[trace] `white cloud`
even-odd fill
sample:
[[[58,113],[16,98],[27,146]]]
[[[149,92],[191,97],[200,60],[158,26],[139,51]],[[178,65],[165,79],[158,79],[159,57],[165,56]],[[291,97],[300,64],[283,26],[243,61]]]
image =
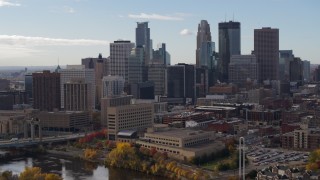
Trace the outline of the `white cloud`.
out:
[[[189,35],[193,35],[194,33],[188,29],[183,29],[180,33],[180,35],[186,36]]]
[[[75,13],[76,12],[74,8],[65,6],[64,9],[63,7],[64,12],[69,13]]]
[[[19,6],[22,4],[16,3],[9,2],[9,0],[8,0],[0,0],[0,7],[7,6]]]
[[[0,44],[7,45],[31,46],[86,46],[103,45],[107,45],[110,43],[107,41],[100,40],[84,39],[67,39],[57,38],[37,37],[22,36],[16,35],[0,35]]]
[[[129,14],[128,16],[129,18],[138,19],[146,19],[161,20],[176,21],[180,21],[185,19],[180,16],[171,16],[167,15],[153,14],[149,14],[141,13],[139,14]]]

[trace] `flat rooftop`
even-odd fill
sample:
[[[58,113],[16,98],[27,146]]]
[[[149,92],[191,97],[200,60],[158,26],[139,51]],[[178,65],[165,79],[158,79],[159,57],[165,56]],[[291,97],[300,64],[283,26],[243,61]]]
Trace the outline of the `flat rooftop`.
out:
[[[219,106],[199,106],[194,109],[201,110],[233,110],[237,109],[233,107]]]
[[[210,132],[202,131],[198,131],[187,129],[170,128],[166,128],[166,130],[158,131],[147,133],[145,134],[152,134],[164,136],[175,137],[180,138],[191,137],[195,135],[204,134],[210,134]]]

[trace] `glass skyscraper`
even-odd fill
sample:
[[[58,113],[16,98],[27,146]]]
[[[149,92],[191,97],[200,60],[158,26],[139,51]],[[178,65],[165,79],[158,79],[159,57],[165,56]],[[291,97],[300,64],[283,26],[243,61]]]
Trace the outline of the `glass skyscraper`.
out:
[[[219,59],[218,64],[219,80],[223,82],[227,82],[228,80],[228,68],[230,61],[231,56],[234,55],[240,55],[241,53],[241,48],[240,27],[240,22],[236,22],[230,21],[229,22],[225,22],[219,23]]]
[[[140,46],[144,47],[145,51],[145,60],[144,64],[148,64],[151,58],[152,46],[151,43],[152,42],[150,39],[150,28],[148,28],[148,22],[137,22],[136,35],[136,46],[138,47]]]

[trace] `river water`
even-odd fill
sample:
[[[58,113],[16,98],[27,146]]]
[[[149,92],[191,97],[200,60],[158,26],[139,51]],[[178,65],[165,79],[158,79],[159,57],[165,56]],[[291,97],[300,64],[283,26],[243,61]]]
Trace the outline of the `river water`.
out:
[[[90,163],[81,160],[75,159],[71,159],[48,155],[41,155],[43,156],[31,157],[27,157],[14,159],[6,162],[0,162],[0,173],[7,170],[11,171],[15,174],[19,174],[23,171],[25,167],[40,167],[43,173],[54,173],[58,174],[62,176],[64,180],[162,180],[166,178],[164,178],[147,175],[142,173],[123,169],[107,168],[103,166]]]

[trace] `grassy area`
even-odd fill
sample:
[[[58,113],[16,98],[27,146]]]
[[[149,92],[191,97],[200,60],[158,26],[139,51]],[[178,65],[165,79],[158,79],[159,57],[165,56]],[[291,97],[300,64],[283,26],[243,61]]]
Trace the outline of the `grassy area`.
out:
[[[202,164],[201,167],[212,170],[217,171],[221,171],[235,169],[239,166],[238,165],[237,151],[233,153],[230,156],[216,159],[210,162]]]

